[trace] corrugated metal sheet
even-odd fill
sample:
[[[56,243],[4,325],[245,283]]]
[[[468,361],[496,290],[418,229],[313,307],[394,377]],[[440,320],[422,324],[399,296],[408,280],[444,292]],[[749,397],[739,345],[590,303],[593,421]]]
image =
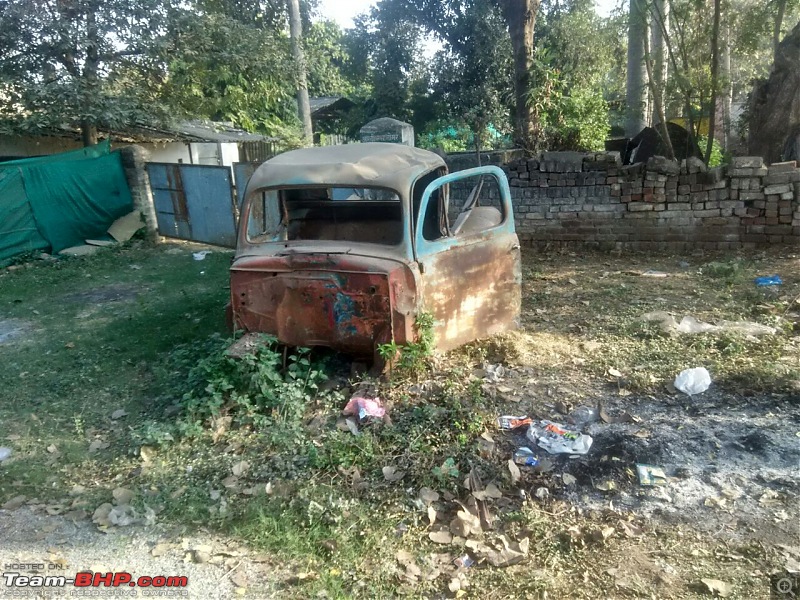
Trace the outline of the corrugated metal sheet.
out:
[[[147,167],[154,199],[159,232],[163,236],[200,242],[226,247],[236,247],[236,224],[232,192],[231,171],[228,167],[157,163],[149,163]]]

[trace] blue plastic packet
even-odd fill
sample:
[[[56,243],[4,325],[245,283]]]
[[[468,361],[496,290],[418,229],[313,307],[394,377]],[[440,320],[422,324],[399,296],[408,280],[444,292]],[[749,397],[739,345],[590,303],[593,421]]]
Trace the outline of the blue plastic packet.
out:
[[[519,465],[530,466],[538,466],[539,460],[535,453],[529,448],[523,447],[520,448],[514,453],[513,458],[514,462]]]
[[[774,275],[772,276],[767,276],[759,277],[754,280],[757,286],[762,287],[781,285],[783,282],[779,275]]]

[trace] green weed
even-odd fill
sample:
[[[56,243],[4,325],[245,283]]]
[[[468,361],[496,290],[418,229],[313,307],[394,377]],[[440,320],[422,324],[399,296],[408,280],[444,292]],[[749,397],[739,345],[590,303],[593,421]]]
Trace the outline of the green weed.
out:
[[[397,344],[394,340],[378,346],[379,355],[390,367],[390,377],[402,377],[417,378],[428,369],[427,362],[434,352],[434,329],[435,321],[432,315],[426,312],[420,312],[416,317],[415,324],[416,340],[402,345]]]

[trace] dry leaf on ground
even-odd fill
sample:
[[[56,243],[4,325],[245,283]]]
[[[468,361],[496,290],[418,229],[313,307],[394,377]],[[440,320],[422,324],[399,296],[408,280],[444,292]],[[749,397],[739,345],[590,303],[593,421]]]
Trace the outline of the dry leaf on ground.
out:
[[[383,475],[386,481],[391,482],[396,482],[400,480],[405,476],[405,472],[397,470],[396,467],[390,466],[385,466],[382,470]]]

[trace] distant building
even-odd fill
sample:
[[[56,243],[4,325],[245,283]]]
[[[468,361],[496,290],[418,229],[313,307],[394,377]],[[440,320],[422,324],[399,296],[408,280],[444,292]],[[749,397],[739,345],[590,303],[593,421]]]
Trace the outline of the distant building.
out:
[[[329,145],[353,141],[347,134],[347,128],[344,122],[350,111],[357,107],[356,103],[343,96],[324,96],[322,97],[313,97],[309,99],[315,145]]]
[[[275,154],[279,139],[251,133],[233,127],[231,123],[192,120],[180,123],[167,129],[144,126],[136,126],[120,130],[100,130],[97,135],[102,139],[111,138],[113,148],[133,144],[141,145],[150,153],[149,160],[155,162],[215,165],[228,165],[242,161],[263,161]],[[0,135],[0,160],[7,160],[53,154],[82,147],[80,131],[74,128],[65,127],[42,135]]]

